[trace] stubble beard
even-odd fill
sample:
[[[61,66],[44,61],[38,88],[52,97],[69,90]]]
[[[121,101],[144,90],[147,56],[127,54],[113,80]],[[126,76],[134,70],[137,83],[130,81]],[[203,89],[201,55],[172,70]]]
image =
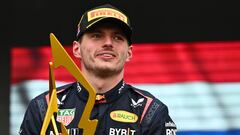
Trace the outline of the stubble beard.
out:
[[[119,60],[115,65],[116,65],[115,69],[114,67],[105,66],[101,64],[100,67],[93,58],[90,58],[89,61],[87,61],[83,60],[83,65],[88,72],[95,75],[96,76],[100,78],[106,78],[118,75],[123,71],[124,66],[124,62],[123,60]]]

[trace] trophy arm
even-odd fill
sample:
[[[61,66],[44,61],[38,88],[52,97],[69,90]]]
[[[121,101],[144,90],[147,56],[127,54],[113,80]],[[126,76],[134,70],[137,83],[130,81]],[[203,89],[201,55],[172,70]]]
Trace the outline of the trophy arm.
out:
[[[44,135],[45,135],[47,129],[49,124],[50,124],[50,120],[51,120],[54,130],[55,134],[59,134],[57,129],[56,122],[54,118],[54,113],[57,113],[58,111],[57,101],[57,97],[55,81],[53,70],[53,63],[51,62],[49,62],[49,102],[46,114],[44,120],[43,125],[41,129],[41,133],[39,134]]]
[[[96,92],[94,88],[92,86],[86,79],[80,70],[68,54],[61,44],[57,39],[53,33],[51,33],[50,36],[51,45],[54,63],[54,68],[59,68],[57,67],[62,66],[67,69],[67,70],[76,80],[82,84],[84,88],[88,91],[89,95],[88,101],[87,102],[83,113],[79,123],[78,126],[78,127],[83,129],[83,135],[93,135],[95,132],[97,125],[98,121],[97,119],[91,120],[90,119],[90,115],[92,110],[95,103]]]

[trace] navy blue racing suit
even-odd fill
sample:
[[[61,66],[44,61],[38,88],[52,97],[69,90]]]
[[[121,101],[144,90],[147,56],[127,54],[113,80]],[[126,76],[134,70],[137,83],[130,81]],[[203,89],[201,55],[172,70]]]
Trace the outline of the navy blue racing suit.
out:
[[[176,126],[169,115],[167,106],[160,101],[148,92],[136,88],[126,83],[122,80],[115,87],[109,91],[103,94],[97,94],[95,104],[93,109],[91,113],[91,119],[98,119],[98,124],[96,130],[95,135],[176,135]],[[84,129],[77,128],[86,103],[88,98],[88,93],[86,89],[77,82],[57,88],[58,106],[58,112],[55,117],[60,130],[60,126],[59,122],[61,122],[65,125],[68,130],[69,135],[81,135]],[[29,104],[19,131],[19,135],[39,135],[40,133],[44,117],[46,112],[48,101],[48,91],[42,94],[31,100],[30,104]],[[46,135],[54,135],[53,129],[51,125],[47,129]]]

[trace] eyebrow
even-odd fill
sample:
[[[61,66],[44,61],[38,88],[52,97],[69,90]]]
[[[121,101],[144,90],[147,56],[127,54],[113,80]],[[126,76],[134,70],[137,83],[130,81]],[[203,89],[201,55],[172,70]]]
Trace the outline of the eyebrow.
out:
[[[87,31],[87,33],[104,33],[102,31],[97,29],[95,29]],[[125,36],[124,32],[120,31],[116,31],[112,33],[117,34]]]
[[[120,29],[115,29],[115,31],[113,31],[115,35],[120,35],[126,38],[127,38],[127,36],[122,29],[118,28]],[[90,34],[91,33],[101,33],[99,34],[103,33],[101,29],[102,28],[91,28],[93,29],[89,29],[88,31],[85,32]]]
[[[99,30],[95,29],[91,29],[87,31],[85,32],[87,33],[103,33]]]

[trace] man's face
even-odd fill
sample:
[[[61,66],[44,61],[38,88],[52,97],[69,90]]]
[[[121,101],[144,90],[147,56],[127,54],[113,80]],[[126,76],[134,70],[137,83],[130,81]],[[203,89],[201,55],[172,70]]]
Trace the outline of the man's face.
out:
[[[132,46],[129,46],[128,43],[127,39],[125,35],[120,28],[117,27],[108,23],[106,24],[100,24],[97,26],[93,28],[84,34],[79,42],[74,42],[75,50],[74,52],[74,46],[73,49],[74,53],[77,53],[76,57],[80,58],[81,62],[82,70],[87,70],[87,71],[99,76],[104,77],[117,74],[123,72],[124,65],[126,61],[129,61],[132,56]]]

